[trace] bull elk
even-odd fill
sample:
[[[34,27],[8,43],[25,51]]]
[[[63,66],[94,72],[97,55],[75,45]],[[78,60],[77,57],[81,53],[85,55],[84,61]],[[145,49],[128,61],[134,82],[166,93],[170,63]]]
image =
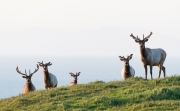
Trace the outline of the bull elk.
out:
[[[71,72],[69,74],[73,77],[74,81],[69,83],[68,86],[72,86],[77,84],[77,78],[80,74],[82,72],[76,72],[76,74],[75,74]]]
[[[128,55],[126,59],[124,56],[119,56],[120,60],[123,61],[124,61],[124,66],[121,73],[123,78],[125,79],[123,80],[125,80],[130,77],[134,77],[135,73],[135,71],[131,65],[130,67],[129,60],[132,59],[132,55],[133,55],[132,53],[129,57]]]
[[[52,88],[57,87],[58,82],[56,76],[49,72],[48,70],[48,66],[51,66],[53,64],[50,62],[44,64],[43,61],[42,62],[38,62],[39,64],[40,67],[41,65],[44,75],[44,85],[46,89],[48,89]]]
[[[22,93],[25,94],[32,91],[35,91],[36,89],[31,80],[32,75],[38,71],[39,67],[37,64],[37,67],[33,73],[32,74],[29,69],[29,76],[27,74],[25,69],[25,74],[20,72],[17,66],[16,70],[19,74],[24,75],[22,77],[26,79],[26,84],[24,85]]]
[[[164,68],[163,64],[166,58],[166,53],[163,49],[159,48],[155,49],[145,48],[145,41],[146,43],[152,34],[152,32],[150,32],[150,34],[146,37],[145,38],[143,34],[143,38],[142,40],[137,37],[139,36],[135,37],[132,33],[130,36],[134,39],[136,43],[139,43],[140,49],[141,60],[144,66],[145,70],[145,79],[147,79],[147,65],[151,66],[150,67],[151,80],[152,78],[153,80],[152,74],[152,70],[153,66],[158,66],[159,68],[159,77],[160,79],[161,71],[162,70],[164,74],[164,78],[166,76],[165,67]]]

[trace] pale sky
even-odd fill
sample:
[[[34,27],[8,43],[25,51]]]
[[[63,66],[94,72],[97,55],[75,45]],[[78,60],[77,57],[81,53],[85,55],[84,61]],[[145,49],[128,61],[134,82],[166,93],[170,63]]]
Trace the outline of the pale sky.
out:
[[[136,56],[140,56],[139,50],[139,46],[129,35],[132,33],[142,38],[143,34],[148,35],[152,30],[153,34],[146,44],[146,47],[153,48],[161,48],[165,50],[168,56],[180,56],[180,51],[178,50],[180,41],[180,0],[0,0],[0,56],[111,56],[128,55],[132,53]]]

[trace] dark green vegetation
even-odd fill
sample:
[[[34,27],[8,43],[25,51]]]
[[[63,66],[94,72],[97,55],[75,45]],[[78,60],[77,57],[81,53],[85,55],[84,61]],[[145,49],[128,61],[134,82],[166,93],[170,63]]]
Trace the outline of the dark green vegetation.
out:
[[[130,111],[135,110],[135,111],[139,110],[143,111],[152,110],[180,110],[180,76],[173,76],[171,77],[167,77],[162,79],[146,80],[137,77],[128,79],[125,81],[114,81],[105,83],[102,81],[98,81],[92,82],[88,84],[81,84],[76,86],[68,87],[60,87],[48,90],[42,90],[27,94],[0,100],[0,111],[66,111],[95,111],[93,110],[122,111],[128,110]]]

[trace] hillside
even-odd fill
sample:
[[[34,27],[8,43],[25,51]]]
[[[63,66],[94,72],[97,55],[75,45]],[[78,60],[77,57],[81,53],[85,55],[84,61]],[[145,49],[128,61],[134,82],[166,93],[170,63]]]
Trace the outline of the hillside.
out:
[[[143,111],[152,110],[180,110],[180,76],[171,76],[166,78],[150,80],[144,80],[141,78],[135,77],[137,78],[131,78],[125,81],[114,81],[106,83],[102,81],[97,81],[86,84],[81,84],[76,86],[70,87],[66,87],[64,86],[48,90],[41,90],[26,94],[27,95],[20,95],[18,96],[0,100],[0,111],[59,111],[63,110],[70,111],[92,111],[97,110],[116,111],[120,111],[128,110],[126,111],[139,110]]]

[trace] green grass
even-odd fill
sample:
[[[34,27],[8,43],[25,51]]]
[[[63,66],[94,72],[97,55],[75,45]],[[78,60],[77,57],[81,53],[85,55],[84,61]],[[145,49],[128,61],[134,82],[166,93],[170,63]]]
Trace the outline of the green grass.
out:
[[[171,110],[180,111],[180,76],[172,76],[164,78],[161,79],[145,80],[139,77],[127,79],[126,81],[114,81],[106,83],[102,81],[97,81],[86,84],[80,84],[76,86],[70,87],[66,87],[64,86],[48,90],[40,90],[30,93],[23,95],[19,95],[15,97],[8,98],[0,100],[0,111],[94,111],[98,110],[109,111],[138,111],[136,110],[144,111],[151,110],[156,111],[163,110]]]

